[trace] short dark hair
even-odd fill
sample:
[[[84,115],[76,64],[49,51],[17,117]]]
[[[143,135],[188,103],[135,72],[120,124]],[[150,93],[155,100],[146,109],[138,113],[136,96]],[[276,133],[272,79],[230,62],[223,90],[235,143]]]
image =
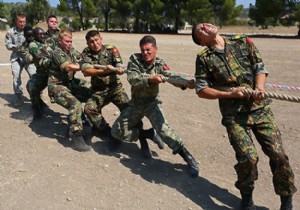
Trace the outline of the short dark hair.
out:
[[[144,36],[142,39],[141,38],[139,45],[140,43],[140,46],[145,44],[150,43],[155,47],[158,46],[156,44],[156,40],[153,36],[149,35]]]
[[[47,23],[51,17],[52,18],[58,19],[57,16],[53,15],[49,15],[47,18]]]
[[[199,37],[198,35],[197,37],[197,32],[198,28],[197,30],[199,24],[197,24],[193,26],[192,29],[192,38],[195,44],[200,45],[201,45],[201,41]]]
[[[30,34],[30,30],[32,34],[33,33],[33,29],[32,26],[28,25],[26,26],[25,26],[23,30],[24,32],[24,36],[26,37]]]
[[[88,31],[85,37],[86,41],[87,41],[92,37],[96,36],[96,35],[100,36],[100,32],[96,30],[91,30],[89,31]]]
[[[44,32],[44,30],[43,29],[39,27],[35,27],[33,30],[33,34],[36,36],[40,31]]]

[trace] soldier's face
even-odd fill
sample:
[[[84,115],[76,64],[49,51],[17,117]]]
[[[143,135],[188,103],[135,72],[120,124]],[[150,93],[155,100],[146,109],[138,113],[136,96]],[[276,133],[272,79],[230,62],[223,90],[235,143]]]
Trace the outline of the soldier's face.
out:
[[[47,23],[49,31],[50,30],[56,30],[58,26],[58,20],[56,18],[52,17],[50,18],[49,18]]]
[[[201,41],[201,45],[204,46],[207,44],[206,41],[206,40],[210,40],[210,39],[215,37],[216,36],[218,32],[218,28],[215,26],[209,23],[202,23],[196,28],[198,29],[197,34]]]
[[[96,35],[96,36],[91,37],[87,42],[88,47],[93,51],[95,52],[99,52],[101,50],[102,46],[102,37],[100,35]]]
[[[45,34],[43,30],[38,30],[36,31],[35,31],[34,35],[36,40],[41,43],[44,43],[45,39]]]
[[[68,52],[71,50],[72,46],[72,36],[64,35],[66,36],[64,36],[59,39],[59,43],[62,49]]]
[[[34,35],[32,30],[28,30],[30,31],[27,31],[24,35],[26,39],[28,42],[32,42],[34,39]]]
[[[26,17],[17,17],[16,21],[16,25],[18,29],[23,30],[26,24]]]
[[[142,56],[144,61],[149,65],[153,64],[154,61],[156,57],[157,51],[157,47],[154,47],[151,43],[147,43],[142,45],[141,44],[140,48]]]

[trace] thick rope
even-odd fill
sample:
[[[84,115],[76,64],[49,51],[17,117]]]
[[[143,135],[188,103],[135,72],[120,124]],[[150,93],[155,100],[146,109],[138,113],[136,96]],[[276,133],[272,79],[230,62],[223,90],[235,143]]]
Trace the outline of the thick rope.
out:
[[[0,63],[0,66],[11,66],[11,63]]]
[[[272,92],[265,92],[265,96],[270,98],[287,101],[300,103],[300,98],[295,96],[291,96],[287,95],[279,94]],[[189,79],[181,78],[176,78],[164,77],[163,75],[162,79],[172,84],[179,85],[185,85],[186,86],[190,80]],[[115,67],[107,68],[107,66],[103,65],[94,65],[94,68],[104,69],[108,69],[112,71],[116,71],[116,69]],[[244,93],[245,93],[249,96],[251,96],[252,95],[254,90],[250,89],[244,89]],[[125,73],[127,73],[127,70],[125,70]],[[219,90],[221,89],[217,88],[215,89],[219,89]],[[224,91],[224,88],[220,88],[223,89]],[[229,90],[231,89],[226,89]]]
[[[187,85],[190,80],[182,78],[173,78],[162,76],[162,80],[168,82],[172,84],[179,85]],[[94,68],[101,69],[107,69],[112,70],[110,71],[115,71],[118,69],[114,67],[110,67],[108,68],[108,67],[104,65],[100,65],[94,64]],[[127,70],[125,70],[124,73],[127,73]]]
[[[265,96],[271,98],[281,100],[293,102],[300,103],[300,97],[291,96],[287,95],[279,94],[272,92],[264,92]],[[245,93],[249,96],[251,96],[253,94],[254,90],[250,89],[244,89],[243,92]]]
[[[268,84],[268,82],[265,86],[268,88],[283,90],[288,91],[300,91],[300,87],[290,86],[275,84]]]

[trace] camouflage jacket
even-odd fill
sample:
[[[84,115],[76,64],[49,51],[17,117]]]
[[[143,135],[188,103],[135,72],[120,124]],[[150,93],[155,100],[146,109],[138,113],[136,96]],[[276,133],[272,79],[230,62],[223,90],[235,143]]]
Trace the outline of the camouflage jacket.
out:
[[[32,54],[34,64],[37,68],[37,71],[43,72],[48,75],[48,71],[50,67],[51,58],[50,56],[55,47],[49,43],[46,43],[44,44],[37,41],[34,41],[29,44],[29,52],[31,56]]]
[[[50,34],[48,30],[45,32],[46,38],[45,43],[46,43],[52,46],[57,46],[57,43],[60,30],[57,29],[55,33],[51,35]]]
[[[225,42],[225,49],[221,50],[211,47],[206,48],[196,56],[196,71],[195,75],[196,79],[196,93],[207,87],[220,88],[227,88],[241,86],[248,88],[255,88],[255,76],[258,74],[269,74],[265,67],[263,61],[259,52],[250,38],[243,35],[238,35],[228,38],[224,38]],[[265,100],[260,104],[254,103],[253,98],[247,99],[219,99],[219,104],[221,112],[223,116],[245,111],[256,110],[270,103],[270,100]]]
[[[16,27],[12,27],[6,34],[5,39],[5,45],[7,49],[12,51],[12,53],[10,59],[12,61],[16,61],[14,60],[20,59],[23,61],[25,60],[24,55],[22,51],[24,50],[24,45],[25,39],[23,30],[21,31],[19,31]]]
[[[55,49],[51,54],[51,59],[48,78],[48,85],[53,84],[66,84],[74,79],[75,72],[72,71],[68,72],[63,69],[69,64],[73,63],[77,63],[83,60],[81,55],[78,51],[73,48],[69,52],[65,52],[63,49],[58,46],[57,45]]]
[[[115,46],[109,45],[103,45],[101,50],[99,51],[101,52],[96,53],[92,51],[87,47],[83,50],[82,54],[84,55],[84,62],[82,65],[82,71],[83,71],[88,68],[92,68],[93,64],[106,65],[111,65],[115,67],[123,66],[122,65],[122,59],[118,50]],[[116,73],[112,72],[111,74],[103,75],[92,76],[91,79],[92,90],[95,91],[109,91],[111,88],[116,87],[119,85],[122,85],[120,79]]]
[[[161,74],[166,77],[174,79],[179,79],[183,77],[171,73],[170,69],[167,65],[162,59],[157,57],[153,65],[148,66],[143,60],[141,53],[137,53],[130,56],[127,68],[127,79],[131,86],[131,96],[133,101],[140,102],[144,101],[146,103],[160,97],[159,96],[159,84],[149,84],[148,79],[150,75]]]
[[[30,43],[29,44],[26,40],[23,44],[23,48],[20,48],[20,51],[23,55],[25,59],[25,62],[28,64],[30,64],[34,62],[33,56],[31,55],[29,51],[29,47]]]

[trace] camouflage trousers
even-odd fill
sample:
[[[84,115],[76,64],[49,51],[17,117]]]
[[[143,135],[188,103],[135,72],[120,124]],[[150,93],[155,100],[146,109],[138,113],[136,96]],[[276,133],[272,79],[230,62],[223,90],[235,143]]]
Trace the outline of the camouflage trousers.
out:
[[[139,137],[139,130],[137,125],[144,117],[148,118],[153,128],[161,138],[163,142],[167,144],[169,148],[173,150],[173,154],[177,154],[182,148],[184,144],[182,140],[168,124],[163,113],[162,108],[162,102],[158,100],[153,100],[147,103],[135,103],[132,99],[129,103],[129,107],[122,111],[120,115],[116,120],[112,126],[112,130],[111,130],[113,137],[123,141],[131,141],[129,142],[136,141]]]
[[[46,73],[42,73],[38,71],[37,72],[37,73],[32,76],[32,77],[27,83],[26,87],[31,99],[32,105],[36,105],[40,103],[42,99],[41,98],[41,93],[47,86],[48,76]]]
[[[254,188],[254,183],[258,176],[257,164],[258,162],[258,155],[251,136],[251,130],[254,135],[261,146],[262,150],[269,158],[269,163],[273,176],[273,183],[276,194],[285,196],[294,194],[297,190],[294,184],[294,174],[290,166],[288,157],[284,150],[280,132],[277,126],[272,112],[269,106],[263,108],[249,113],[239,113],[235,116],[228,116],[223,118],[222,123],[226,128],[227,130],[230,142],[236,154],[237,163],[234,167],[237,173],[237,180],[235,185],[242,193],[250,193]]]
[[[92,93],[89,87],[90,86],[88,82],[82,79],[74,78],[73,80],[67,83],[61,84],[48,84],[48,93],[51,98],[58,104],[67,109],[69,113],[69,128],[71,133],[78,132],[83,132],[82,115],[83,111],[82,102],[86,102],[90,98]]]
[[[102,91],[94,92],[92,96],[86,103],[84,109],[84,111],[86,115],[89,119],[93,125],[93,127],[97,128],[99,130],[104,129],[109,126],[102,114],[102,109],[109,104],[112,103],[116,106],[117,106],[120,111],[123,111],[128,105],[129,98],[125,91],[125,90],[122,86],[118,86],[118,87],[112,89],[108,91]]]

